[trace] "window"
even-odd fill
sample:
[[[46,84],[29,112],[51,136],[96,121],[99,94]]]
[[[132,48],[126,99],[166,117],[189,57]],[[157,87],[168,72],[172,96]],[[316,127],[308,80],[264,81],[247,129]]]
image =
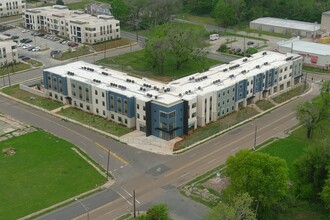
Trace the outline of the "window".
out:
[[[98,104],[98,99],[95,99],[95,103]]]
[[[193,103],[192,106],[192,108],[196,108],[196,103]]]
[[[285,67],[285,71],[287,71],[287,67]]]
[[[80,103],[80,108],[83,108],[83,103]]]
[[[104,92],[102,92],[102,97],[104,97]]]
[[[140,118],[140,114],[138,112],[137,117],[139,120]]]
[[[95,91],[95,95],[98,95],[98,91],[96,89]]]
[[[137,104],[137,109],[139,109],[139,104]]]
[[[99,111],[98,108],[96,108],[96,112],[98,115]]]
[[[90,110],[90,109],[89,105],[86,105],[86,109],[89,110]]]
[[[111,119],[114,119],[114,114],[111,114]]]
[[[102,105],[105,106],[105,101],[102,101]]]
[[[144,114],[143,119],[144,120],[146,120],[146,116]]]
[[[103,110],[103,114],[105,117],[105,110]]]
[[[127,124],[127,119],[125,119],[125,124]]]

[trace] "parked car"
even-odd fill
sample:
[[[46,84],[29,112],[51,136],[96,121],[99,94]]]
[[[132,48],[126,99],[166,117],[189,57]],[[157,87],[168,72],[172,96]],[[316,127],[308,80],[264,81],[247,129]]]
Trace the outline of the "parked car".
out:
[[[254,45],[254,42],[253,41],[249,41],[248,40],[247,45]]]
[[[7,33],[3,33],[3,35],[7,36],[11,36],[11,34]]]
[[[19,55],[18,58],[21,59],[25,57],[25,55]]]
[[[32,46],[26,49],[29,51],[31,51],[36,47]]]
[[[10,38],[12,39],[15,40],[13,39],[18,39],[20,37],[15,35],[14,35]]]
[[[32,59],[31,58],[26,56],[21,59],[24,61]]]
[[[238,48],[234,51],[237,52],[241,52],[241,50],[242,49]]]
[[[22,32],[23,33],[29,32],[29,30],[27,29],[23,29]]]
[[[40,50],[40,48],[41,47],[37,46],[33,48],[32,51],[35,52]]]
[[[70,42],[69,46],[72,47],[77,47],[78,45],[78,44],[74,42]]]
[[[67,41],[65,39],[61,44],[65,45],[66,43],[67,45]]]
[[[33,41],[31,39],[27,39],[24,43],[31,43]]]
[[[54,50],[50,52],[50,56],[53,57],[57,56],[57,55],[61,54],[61,51],[59,50]]]

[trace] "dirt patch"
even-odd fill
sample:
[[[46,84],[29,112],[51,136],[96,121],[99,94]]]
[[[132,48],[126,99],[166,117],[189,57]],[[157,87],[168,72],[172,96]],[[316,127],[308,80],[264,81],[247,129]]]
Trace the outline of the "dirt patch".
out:
[[[14,147],[8,147],[10,148],[5,148],[1,151],[7,156],[12,156],[16,154],[16,149]]]
[[[215,190],[215,191],[220,192],[224,189],[228,187],[229,185],[229,180],[226,178],[213,178],[211,179],[210,179],[204,183],[203,184],[204,187]]]

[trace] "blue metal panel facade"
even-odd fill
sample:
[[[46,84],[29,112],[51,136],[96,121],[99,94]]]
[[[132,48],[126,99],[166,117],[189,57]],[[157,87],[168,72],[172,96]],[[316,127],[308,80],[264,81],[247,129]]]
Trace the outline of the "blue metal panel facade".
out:
[[[106,91],[107,106],[107,110],[109,111],[113,111],[131,118],[135,117],[136,111],[135,102],[135,98],[133,97],[127,97],[121,94],[111,91]],[[111,107],[112,104],[110,103],[113,103],[113,109],[112,106]]]
[[[247,80],[243,80],[236,83],[235,88],[236,86],[235,90],[236,92],[235,96],[235,100],[238,101],[242,99],[245,99],[247,95]]]
[[[267,71],[266,70],[265,78],[266,76],[265,81],[265,89],[267,89],[267,90],[271,88],[274,84],[274,69],[272,69]]]
[[[259,92],[262,91],[263,91],[263,87],[264,87],[263,83],[263,79],[264,75],[263,73],[259,73],[261,74],[256,74],[258,75],[254,76],[254,86],[253,88],[254,94]]]
[[[68,95],[67,84],[67,78],[62,76],[45,71],[43,73],[44,81],[44,85],[46,89],[50,89],[58,93],[60,93],[66,96]]]
[[[163,106],[156,103],[151,102],[150,113],[151,135],[167,140],[173,139],[174,137],[183,135],[184,131],[184,121],[188,122],[184,119],[184,102],[181,102],[175,105],[168,107]]]

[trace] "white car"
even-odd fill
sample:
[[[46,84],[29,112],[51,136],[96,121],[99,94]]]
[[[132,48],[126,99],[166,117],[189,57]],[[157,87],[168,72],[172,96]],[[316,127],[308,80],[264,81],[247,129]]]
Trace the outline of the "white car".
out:
[[[29,32],[29,30],[25,29],[23,29],[22,32],[23,33]]]
[[[40,47],[36,46],[38,47],[33,48],[32,51],[35,52],[40,50]]]

